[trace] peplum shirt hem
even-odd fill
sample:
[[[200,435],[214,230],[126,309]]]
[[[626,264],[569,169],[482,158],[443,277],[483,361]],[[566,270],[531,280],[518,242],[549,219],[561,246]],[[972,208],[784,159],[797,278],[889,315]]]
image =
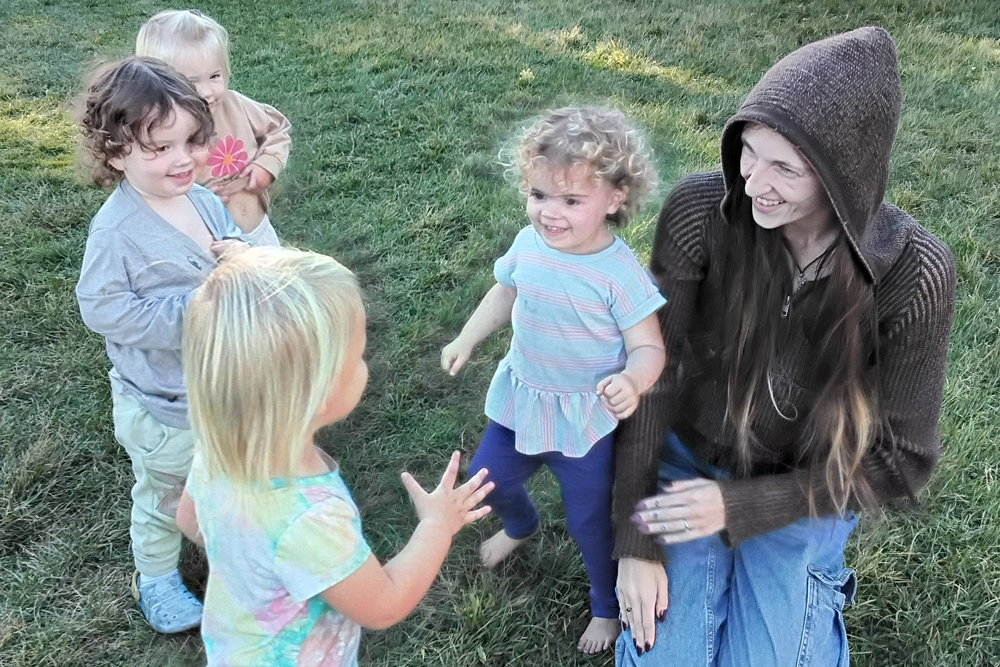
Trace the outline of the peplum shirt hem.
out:
[[[667,303],[627,245],[619,238],[601,252],[580,256],[548,248],[530,225],[519,233],[509,251],[495,263],[494,273],[498,282],[518,291],[511,317],[513,332],[511,348],[496,370],[487,394],[485,415],[499,424],[515,431],[515,448],[526,455],[555,452],[574,458],[583,457],[598,440],[614,430],[618,422],[595,389],[599,381],[624,369],[626,360],[623,333]]]

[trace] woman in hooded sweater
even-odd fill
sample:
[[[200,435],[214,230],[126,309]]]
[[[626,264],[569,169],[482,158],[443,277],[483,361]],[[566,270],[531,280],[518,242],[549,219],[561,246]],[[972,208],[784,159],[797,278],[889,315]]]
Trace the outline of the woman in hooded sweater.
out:
[[[617,665],[722,666],[848,665],[842,609],[854,599],[855,575],[843,562],[844,545],[856,522],[853,510],[914,494],[927,480],[939,456],[938,429],[956,279],[954,261],[948,248],[903,211],[883,201],[901,97],[898,66],[892,38],[881,28],[864,28],[809,44],[786,56],[766,73],[722,131],[720,171],[686,177],[674,188],[660,211],[650,268],[670,303],[658,313],[669,356],[668,367],[632,417],[619,426],[616,445],[615,554],[620,560],[618,586],[623,626],[616,650]]]

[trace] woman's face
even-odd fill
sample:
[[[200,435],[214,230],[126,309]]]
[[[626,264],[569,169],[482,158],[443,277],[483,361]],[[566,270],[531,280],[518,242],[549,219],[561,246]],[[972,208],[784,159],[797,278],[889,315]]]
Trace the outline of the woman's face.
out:
[[[749,123],[743,131],[740,170],[745,182],[745,192],[752,201],[754,221],[766,230],[782,228],[784,232],[820,232],[831,224],[831,208],[822,184],[809,163],[790,142],[774,130],[756,123]]]

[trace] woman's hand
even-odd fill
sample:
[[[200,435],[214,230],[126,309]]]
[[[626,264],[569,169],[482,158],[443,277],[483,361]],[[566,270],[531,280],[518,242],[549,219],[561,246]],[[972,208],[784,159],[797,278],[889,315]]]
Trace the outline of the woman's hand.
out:
[[[617,591],[623,628],[630,627],[638,654],[651,649],[655,640],[655,619],[663,620],[667,612],[668,602],[668,580],[663,564],[659,562],[630,558],[620,558],[618,568]]]
[[[656,541],[662,545],[689,541],[717,533],[726,527],[725,507],[719,483],[699,477],[699,479],[676,481],[662,487],[662,494],[640,501],[632,518],[641,532],[656,536]]]

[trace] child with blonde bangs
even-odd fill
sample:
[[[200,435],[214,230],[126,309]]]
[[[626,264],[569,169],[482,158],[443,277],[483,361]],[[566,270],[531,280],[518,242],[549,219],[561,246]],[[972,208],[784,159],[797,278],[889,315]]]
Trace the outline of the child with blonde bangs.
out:
[[[161,59],[189,79],[209,105],[215,124],[215,132],[210,141],[208,154],[196,173],[196,181],[221,197],[238,225],[256,245],[278,245],[278,240],[269,216],[270,202],[268,189],[286,166],[291,143],[289,120],[273,107],[255,101],[228,88],[230,76],[229,35],[224,27],[198,10],[168,10],[156,14],[141,27],[136,39],[136,55]]]
[[[511,168],[525,197],[529,224],[519,232],[508,252],[494,264],[496,282],[457,337],[442,350],[442,369],[455,376],[480,342],[509,321],[514,331],[510,350],[499,366],[487,393],[486,413],[490,420],[470,467],[470,473],[488,468],[495,487],[488,500],[503,522],[503,529],[484,542],[479,552],[484,566],[494,568],[540,529],[539,515],[525,489],[525,482],[540,466],[547,465],[559,480],[568,530],[579,546],[590,581],[591,621],[576,646],[584,654],[609,650],[620,631],[615,585],[617,570],[612,551],[611,497],[614,465],[614,428],[637,408],[638,397],[654,383],[664,366],[665,352],[655,312],[666,302],[630,250],[610,229],[625,227],[656,185],[653,163],[638,132],[620,112],[588,107],[572,107],[555,111],[535,122],[521,137]]]
[[[369,376],[365,359],[365,314],[356,280],[349,271],[329,257],[290,249],[264,248],[245,251],[215,272],[191,298],[185,324],[184,357],[194,429],[198,436],[195,459],[178,512],[178,524],[191,539],[205,546],[210,569],[202,630],[209,665],[243,666],[286,665],[335,667],[356,665],[361,626],[381,629],[400,621],[413,609],[431,585],[459,528],[491,511],[478,505],[493,487],[482,470],[456,489],[459,454],[454,452],[438,487],[428,495],[407,472],[401,476],[420,520],[406,547],[383,567],[373,555],[363,535],[358,510],[335,462],[313,443],[317,429],[347,417],[359,402]]]

